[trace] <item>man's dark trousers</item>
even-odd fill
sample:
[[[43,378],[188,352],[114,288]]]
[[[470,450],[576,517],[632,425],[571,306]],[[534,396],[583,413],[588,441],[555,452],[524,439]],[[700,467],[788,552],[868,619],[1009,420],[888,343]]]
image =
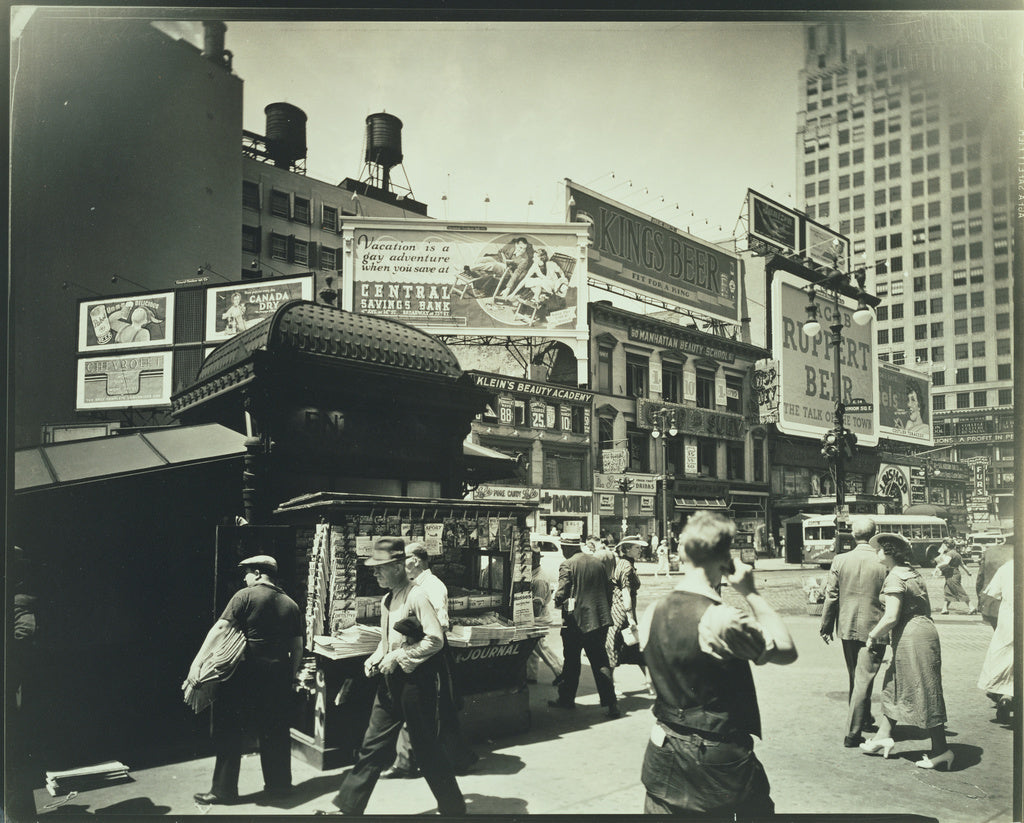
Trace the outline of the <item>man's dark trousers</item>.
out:
[[[863,641],[853,640],[842,640],[843,650],[849,676],[848,730],[846,735],[852,739],[861,734],[866,727],[875,724],[870,707],[874,681],[882,662],[885,651],[885,645],[877,645],[869,649]]]
[[[578,689],[581,672],[581,652],[585,652],[593,673],[602,706],[613,707],[617,705],[605,644],[607,633],[607,626],[585,633],[581,632],[573,618],[569,615],[561,630],[564,659],[562,678],[558,686],[559,702],[565,704],[573,703]]]
[[[453,768],[438,739],[438,692],[437,661],[429,660],[407,675],[400,668],[381,678],[357,761],[345,778],[333,803],[346,814],[363,814],[382,770],[390,766],[395,759],[396,743],[402,724],[406,724],[417,763],[435,798],[441,815],[456,816],[465,815],[465,801],[455,779]]]
[[[214,746],[216,755],[211,791],[220,798],[229,800],[237,797],[241,758],[247,733],[253,731],[257,732],[265,790],[282,791],[291,788],[290,712],[293,705],[293,693],[291,689],[291,663],[287,661],[262,661],[258,659],[246,659],[241,662],[232,676],[219,686],[217,698],[213,705]]]

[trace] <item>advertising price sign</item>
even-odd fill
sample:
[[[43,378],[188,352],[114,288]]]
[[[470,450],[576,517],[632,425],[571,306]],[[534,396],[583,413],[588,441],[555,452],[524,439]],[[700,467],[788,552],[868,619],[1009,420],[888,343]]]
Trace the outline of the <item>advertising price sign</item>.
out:
[[[878,388],[878,366],[875,354],[875,329],[872,323],[861,326],[852,321],[855,306],[841,297],[837,318],[835,303],[830,295],[817,294],[814,299],[822,329],[812,338],[804,334],[802,328],[807,316],[808,295],[803,289],[804,281],[784,272],[778,272],[772,282],[773,316],[773,355],[779,362],[780,405],[778,427],[785,434],[820,437],[833,427],[837,400],[851,406],[877,406]],[[878,444],[878,412],[852,414],[846,418],[846,426],[854,432],[862,445],[873,446]],[[837,322],[842,326],[839,353],[842,386],[833,386],[836,351],[829,327]]]

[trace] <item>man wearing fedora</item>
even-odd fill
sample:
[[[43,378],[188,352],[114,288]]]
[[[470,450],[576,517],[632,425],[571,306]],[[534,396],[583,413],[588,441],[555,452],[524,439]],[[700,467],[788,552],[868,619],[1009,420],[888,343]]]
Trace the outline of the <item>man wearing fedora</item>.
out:
[[[456,781],[453,768],[438,739],[438,718],[443,630],[425,588],[412,584],[406,569],[405,543],[401,538],[383,537],[376,541],[364,565],[372,568],[377,584],[390,591],[383,597],[381,613],[381,642],[363,665],[367,677],[380,677],[369,721],[356,762],[343,779],[333,804],[345,814],[363,814],[380,775],[395,759],[397,737],[404,722],[408,730],[412,751],[443,816],[465,815],[465,801]]]
[[[553,604],[562,609],[563,625],[561,630],[564,664],[561,678],[558,684],[558,698],[549,702],[550,707],[562,709],[574,709],[581,671],[581,652],[585,651],[593,673],[602,706],[606,707],[608,716],[614,718],[620,717],[605,646],[607,628],[612,625],[611,610],[611,583],[604,565],[596,556],[581,551],[579,534],[564,533],[561,538],[561,549],[565,559],[560,566],[558,584]]]
[[[278,564],[272,556],[259,555],[243,559],[239,565],[246,586],[234,594],[220,617],[208,633],[197,659],[201,659],[215,644],[222,633],[232,626],[245,633],[246,645],[244,657],[230,678],[220,684],[214,711],[214,745],[217,757],[210,792],[195,794],[194,799],[203,805],[231,803],[237,801],[239,773],[245,733],[250,730],[257,732],[265,794],[270,797],[286,796],[292,790],[289,720],[293,684],[300,668],[303,651],[303,622],[299,607],[276,583]],[[189,680],[195,680],[198,672],[190,672]]]

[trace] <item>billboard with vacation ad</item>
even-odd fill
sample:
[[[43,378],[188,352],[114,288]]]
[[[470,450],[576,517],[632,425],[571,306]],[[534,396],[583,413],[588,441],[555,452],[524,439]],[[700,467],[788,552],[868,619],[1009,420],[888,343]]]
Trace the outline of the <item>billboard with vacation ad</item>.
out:
[[[578,307],[585,304],[586,262],[581,256],[586,243],[585,227],[562,224],[521,224],[457,225],[431,220],[391,220],[346,218],[344,230],[345,249],[344,272],[347,288],[345,308],[355,312],[396,319],[439,333],[515,330],[516,334],[554,330],[577,330],[582,321]]]
[[[118,408],[134,408],[169,405],[172,386],[172,351],[158,351],[143,353],[79,359],[76,386],[76,411]]]
[[[835,348],[830,328],[835,322],[835,303],[831,294],[818,292],[814,298],[821,329],[813,338],[803,334],[802,327],[807,318],[806,308],[809,302],[805,281],[781,271],[772,282],[773,359],[778,360],[779,412],[778,427],[783,433],[819,437],[833,427],[836,402],[840,398],[845,405],[865,411],[846,411],[845,424],[862,445],[878,445],[878,365],[875,353],[875,324],[858,325],[851,319],[856,306],[841,296],[838,320],[842,327],[839,354],[841,392],[834,391]]]
[[[794,255],[800,247],[800,214],[752,190],[748,190],[749,235],[779,248]]]
[[[588,254],[588,271],[590,275],[733,322],[739,322],[741,261],[737,256],[718,246],[688,234],[672,226],[567,180],[567,195],[573,219],[588,223],[591,243]]]
[[[909,368],[888,363],[879,363],[879,433],[883,436],[896,440],[928,446],[934,445],[931,415],[930,388],[931,380],[929,375]]]
[[[312,274],[295,277],[241,282],[228,285],[208,288],[206,295],[206,318],[205,341],[220,341],[228,339],[272,315],[281,304],[296,299],[312,300],[314,286]]]
[[[165,347],[174,341],[170,339],[174,326],[174,293],[167,293],[135,295],[79,301],[79,330],[78,353],[97,351],[130,349],[148,347]]]

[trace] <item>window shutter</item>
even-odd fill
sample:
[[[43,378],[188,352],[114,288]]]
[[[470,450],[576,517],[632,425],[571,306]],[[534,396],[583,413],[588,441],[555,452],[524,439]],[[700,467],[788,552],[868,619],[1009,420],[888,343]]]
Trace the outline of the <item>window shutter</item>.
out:
[[[315,270],[319,268],[318,244],[314,241],[310,241],[308,244],[307,257],[307,265],[310,270]]]

